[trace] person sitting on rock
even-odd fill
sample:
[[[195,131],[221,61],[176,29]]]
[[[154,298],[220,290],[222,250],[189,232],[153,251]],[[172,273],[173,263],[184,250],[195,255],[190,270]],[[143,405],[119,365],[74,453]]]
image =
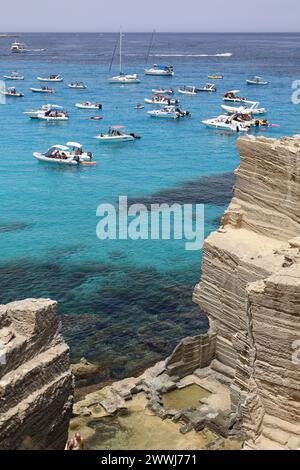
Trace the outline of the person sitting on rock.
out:
[[[84,448],[84,442],[81,436],[81,434],[80,432],[76,432],[73,438],[69,439],[66,445],[65,451],[66,450],[83,450]]]

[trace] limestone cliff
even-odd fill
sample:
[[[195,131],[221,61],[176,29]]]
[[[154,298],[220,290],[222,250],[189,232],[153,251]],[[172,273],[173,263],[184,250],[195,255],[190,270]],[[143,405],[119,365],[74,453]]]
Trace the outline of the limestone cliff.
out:
[[[28,299],[0,306],[0,449],[63,449],[67,438],[68,425],[71,412],[74,386],[69,361],[69,350],[60,333],[60,326],[56,311],[57,303],[50,300],[38,299]]]
[[[216,337],[214,358],[210,367],[230,379],[231,408],[241,426],[246,448],[286,448],[295,449],[300,448],[300,357],[294,349],[300,346],[300,237],[300,196],[300,136],[276,140],[264,138],[244,137],[237,142],[242,160],[236,174],[236,182],[233,199],[222,221],[222,228],[209,236],[205,243],[201,283],[195,287],[194,300],[207,314]]]

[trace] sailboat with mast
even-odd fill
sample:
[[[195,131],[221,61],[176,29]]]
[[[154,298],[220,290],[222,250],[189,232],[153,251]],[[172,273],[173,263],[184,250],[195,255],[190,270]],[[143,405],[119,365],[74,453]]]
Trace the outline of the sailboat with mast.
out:
[[[160,76],[174,76],[174,72],[173,67],[172,65],[165,65],[153,64],[153,66],[149,68],[147,67],[151,50],[154,42],[154,36],[156,32],[157,31],[153,30],[147,55],[146,62],[146,67],[144,70],[145,75]]]
[[[119,44],[119,75],[113,77],[109,79],[110,83],[127,84],[141,83],[140,82],[140,80],[137,74],[125,74],[122,69],[122,37],[123,35],[121,30],[120,29]],[[110,67],[110,70],[113,62],[114,56],[116,50],[116,46],[114,52],[112,59]]]

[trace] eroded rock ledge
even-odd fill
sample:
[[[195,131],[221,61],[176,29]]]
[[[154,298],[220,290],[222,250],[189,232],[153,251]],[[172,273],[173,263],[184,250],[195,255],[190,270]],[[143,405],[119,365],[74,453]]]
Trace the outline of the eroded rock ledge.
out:
[[[246,448],[271,449],[300,449],[300,359],[295,350],[300,339],[300,136],[277,140],[262,138],[246,137],[237,141],[242,161],[236,173],[237,178],[232,201],[222,220],[222,228],[208,237],[205,244],[201,282],[194,290],[194,301],[205,311],[216,334],[215,356],[209,367],[230,379],[231,409],[240,425]]]
[[[57,303],[51,300],[39,299],[28,299],[23,301],[15,302],[5,305],[0,305],[0,449],[64,449],[67,438],[68,427],[72,406],[74,386],[69,360],[69,350],[60,333],[60,326],[57,314]]]

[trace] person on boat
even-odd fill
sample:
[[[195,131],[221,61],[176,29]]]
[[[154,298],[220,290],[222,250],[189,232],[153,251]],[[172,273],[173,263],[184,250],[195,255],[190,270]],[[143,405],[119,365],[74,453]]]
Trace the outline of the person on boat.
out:
[[[65,451],[66,450],[83,450],[84,448],[84,442],[81,436],[81,434],[80,432],[76,432],[73,438],[69,439],[66,445]]]

